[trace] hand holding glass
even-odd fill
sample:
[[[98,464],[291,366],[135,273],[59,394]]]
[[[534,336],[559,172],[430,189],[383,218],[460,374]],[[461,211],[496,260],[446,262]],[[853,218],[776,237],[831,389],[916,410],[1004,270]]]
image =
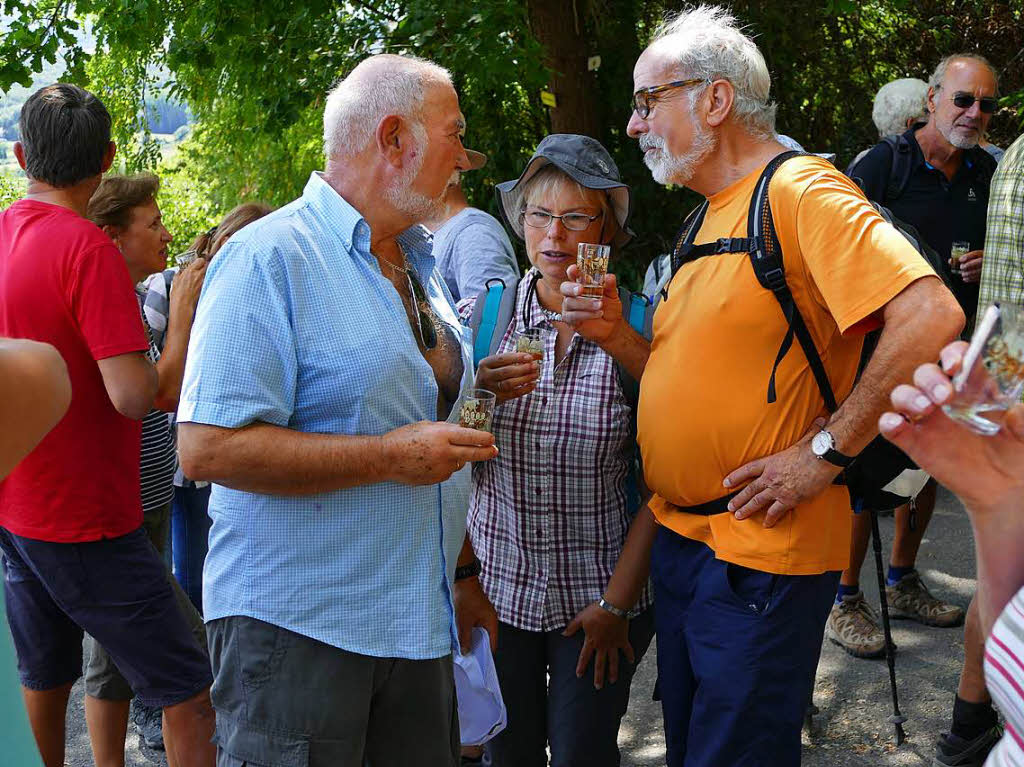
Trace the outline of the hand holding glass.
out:
[[[1006,410],[1020,401],[1024,388],[1024,309],[1014,304],[997,303],[989,306],[979,320],[960,370],[953,378],[954,396],[943,408],[947,416],[964,424],[976,432],[985,435],[994,435],[1000,430]]]

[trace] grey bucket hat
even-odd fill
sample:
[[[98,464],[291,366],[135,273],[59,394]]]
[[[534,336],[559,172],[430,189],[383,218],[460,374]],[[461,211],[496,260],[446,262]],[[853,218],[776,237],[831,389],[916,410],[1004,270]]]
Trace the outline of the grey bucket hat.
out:
[[[584,188],[607,190],[620,229],[614,241],[615,246],[622,246],[635,235],[627,226],[632,211],[630,187],[621,181],[617,167],[605,148],[596,140],[587,136],[572,134],[550,134],[542,140],[519,178],[496,185],[496,193],[501,211],[509,226],[521,240],[525,238],[521,218],[523,184],[545,165],[553,164]]]

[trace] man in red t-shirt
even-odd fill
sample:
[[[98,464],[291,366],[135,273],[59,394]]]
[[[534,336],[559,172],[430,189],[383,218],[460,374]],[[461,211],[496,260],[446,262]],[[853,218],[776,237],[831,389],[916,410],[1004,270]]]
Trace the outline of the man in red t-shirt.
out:
[[[0,548],[4,554],[6,610],[19,658],[19,671],[34,734],[47,767],[63,766],[65,708],[72,683],[81,675],[83,629],[106,648],[143,703],[164,708],[169,756],[176,765],[214,765],[209,662],[189,631],[168,584],[166,570],[143,532],[139,477],[140,419],[150,410],[157,385],[156,371],[143,354],[149,348],[125,260],[109,238],[83,216],[89,199],[114,156],[109,113],[94,95],[72,85],[57,84],[36,91],[22,107],[15,155],[29,177],[27,196],[0,214],[0,335],[44,341],[57,349],[67,365],[72,394],[69,412],[0,485]]]

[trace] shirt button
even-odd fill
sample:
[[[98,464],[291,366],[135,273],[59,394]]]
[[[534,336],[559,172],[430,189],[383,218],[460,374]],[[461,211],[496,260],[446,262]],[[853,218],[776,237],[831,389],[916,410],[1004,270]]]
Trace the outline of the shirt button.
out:
[[[538,486],[539,487],[535,487],[535,494],[539,495],[540,494],[542,493],[542,488]]]
[[[542,443],[538,440],[535,444],[536,449],[540,450],[542,448],[541,444]]]
[[[548,398],[545,396],[541,398],[542,405],[546,405],[547,403]]]
[[[539,538],[543,536],[543,532],[542,530],[538,528],[536,531],[536,536]]]

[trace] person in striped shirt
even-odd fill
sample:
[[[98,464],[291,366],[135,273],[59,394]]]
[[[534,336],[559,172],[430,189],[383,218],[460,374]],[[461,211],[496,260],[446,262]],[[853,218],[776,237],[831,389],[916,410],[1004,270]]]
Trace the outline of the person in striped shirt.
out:
[[[978,578],[976,600],[981,634],[985,637],[985,681],[991,697],[1005,717],[1005,732],[984,763],[986,767],[1016,767],[1024,764],[1024,557],[1019,556],[1024,542],[1024,405],[1017,404],[1006,413],[1000,431],[994,436],[980,436],[946,417],[941,408],[953,395],[951,378],[959,369],[968,344],[957,341],[941,351],[941,366],[929,363],[916,369],[912,384],[899,385],[890,395],[894,412],[883,413],[878,422],[881,433],[962,500],[971,520],[975,538]]]
[[[90,201],[86,215],[112,238],[124,257],[136,289],[136,296],[149,342],[148,358],[157,369],[159,382],[153,408],[142,420],[140,455],[140,473],[143,525],[155,549],[163,556],[169,539],[171,505],[174,492],[173,478],[178,467],[175,440],[166,412],[175,409],[184,366],[184,346],[176,360],[173,353],[163,358],[143,309],[146,292],[140,285],[146,276],[165,267],[171,235],[163,224],[156,198],[160,182],[154,174],[145,173],[132,176],[109,175],[103,179]],[[97,767],[118,767],[123,764],[125,727],[133,692],[105,650],[91,637],[87,638],[88,662],[85,675],[87,720]],[[197,259],[176,282],[180,295],[175,314],[179,325],[191,323],[186,311],[194,313],[205,271],[205,260]],[[163,750],[161,710],[136,701],[133,718],[147,746]],[[176,598],[201,648],[206,648],[206,637],[201,617],[173,578],[169,578]]]

